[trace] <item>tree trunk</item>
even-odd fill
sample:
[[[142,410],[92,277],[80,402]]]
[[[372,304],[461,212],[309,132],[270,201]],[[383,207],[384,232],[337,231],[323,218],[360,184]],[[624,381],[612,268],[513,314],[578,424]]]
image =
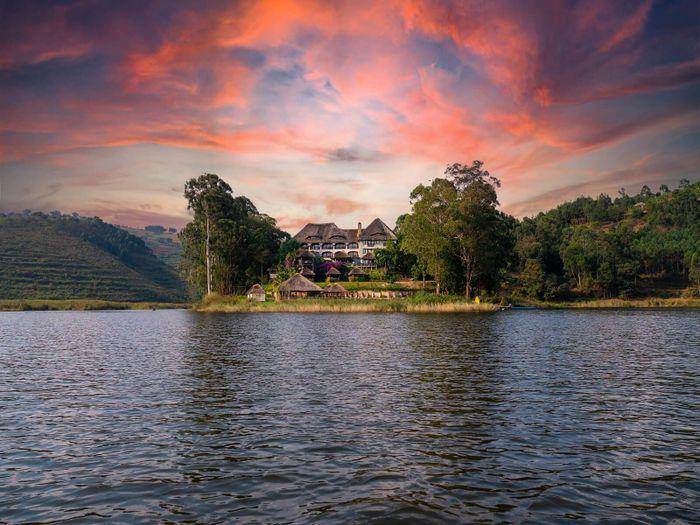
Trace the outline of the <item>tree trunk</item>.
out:
[[[211,269],[210,246],[210,221],[207,213],[206,220],[206,249],[205,247],[206,255],[206,268],[207,290],[207,294],[212,294],[211,283]]]

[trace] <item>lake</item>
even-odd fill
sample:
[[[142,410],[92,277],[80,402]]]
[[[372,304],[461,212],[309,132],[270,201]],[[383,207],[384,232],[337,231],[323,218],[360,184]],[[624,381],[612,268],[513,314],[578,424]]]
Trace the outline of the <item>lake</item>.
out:
[[[700,520],[700,311],[527,311],[480,314],[200,314],[184,311],[46,312],[0,313],[0,523],[145,523],[164,522],[214,523],[517,522],[691,522]]]

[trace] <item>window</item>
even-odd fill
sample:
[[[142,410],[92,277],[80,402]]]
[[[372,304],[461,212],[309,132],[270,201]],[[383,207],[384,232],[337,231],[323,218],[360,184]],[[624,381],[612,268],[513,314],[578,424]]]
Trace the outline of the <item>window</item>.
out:
[[[323,243],[322,248],[322,249],[326,250],[329,249],[333,249],[333,244],[331,243]]]
[[[301,246],[301,248],[306,249],[308,249],[308,244],[306,243],[302,243]]]
[[[356,243],[348,243],[347,248],[350,249],[358,249],[358,244]]]
[[[327,251],[326,251],[321,254],[321,256],[324,258],[332,258],[332,253]]]
[[[356,251],[350,251],[349,253],[348,251],[348,256],[351,257],[355,258],[359,257],[359,253]]]
[[[346,249],[346,244],[344,243],[336,243],[335,245],[335,249],[339,249],[343,250]]]
[[[385,241],[381,240],[367,240],[369,241],[365,241],[365,245],[368,246],[372,247],[375,246],[383,246],[385,245]]]
[[[318,243],[314,243],[311,245],[311,249],[314,250],[320,250],[321,248],[320,244]]]

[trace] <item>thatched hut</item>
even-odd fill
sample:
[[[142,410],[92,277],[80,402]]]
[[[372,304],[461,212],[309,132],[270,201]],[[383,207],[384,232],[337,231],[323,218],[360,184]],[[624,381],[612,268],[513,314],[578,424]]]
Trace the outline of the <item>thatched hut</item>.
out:
[[[308,250],[301,250],[297,253],[296,258],[297,264],[305,268],[312,268],[316,257],[314,253]]]
[[[347,252],[343,251],[337,251],[334,255],[334,259],[337,261],[345,262],[350,260],[351,262],[352,258]]]
[[[248,299],[259,302],[263,302],[266,300],[266,296],[264,288],[259,284],[254,284],[245,294]]]
[[[307,278],[308,279],[312,279],[315,277],[315,273],[311,268],[305,267],[301,269],[301,275]]]
[[[278,291],[281,298],[287,299],[295,297],[300,297],[315,296],[321,294],[323,290],[318,286],[305,277],[300,274],[296,274],[279,285]]]
[[[323,292],[324,296],[331,298],[345,298],[348,292],[343,286],[337,283],[333,283],[325,288]]]
[[[335,279],[339,279],[341,275],[341,273],[337,268],[333,267],[332,267],[327,270],[326,274],[331,280]]]
[[[369,252],[362,256],[362,262],[363,266],[371,268],[376,268],[377,265],[376,260],[374,253],[370,252]]]
[[[355,267],[349,272],[348,276],[350,281],[361,281],[366,279],[367,277],[367,273],[359,267]]]

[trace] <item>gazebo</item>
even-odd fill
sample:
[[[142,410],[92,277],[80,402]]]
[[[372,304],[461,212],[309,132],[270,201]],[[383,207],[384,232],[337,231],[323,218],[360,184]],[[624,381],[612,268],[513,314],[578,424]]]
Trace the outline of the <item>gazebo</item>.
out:
[[[296,258],[298,264],[304,267],[312,267],[316,256],[314,253],[308,250],[302,250],[297,253]]]
[[[348,255],[349,254],[344,251],[339,251],[334,254],[334,259],[337,261],[348,261],[352,260],[352,257]]]
[[[321,288],[300,274],[296,274],[279,285],[278,292],[282,298],[286,298],[314,296],[318,295],[324,291]]]
[[[365,279],[367,275],[365,271],[358,267],[354,267],[348,274],[350,282],[351,281],[358,281],[363,280]]]
[[[259,284],[254,284],[245,294],[248,299],[259,302],[263,302],[266,300],[266,296],[264,288]]]
[[[315,275],[315,273],[312,269],[307,267],[303,267],[301,271],[301,275],[309,279],[313,279]]]
[[[331,298],[345,298],[347,295],[347,290],[341,285],[337,283],[333,283],[325,288],[323,292],[324,296]]]
[[[369,252],[362,257],[362,262],[363,266],[369,267],[373,268],[376,267],[376,259],[374,253],[370,252]]]
[[[336,279],[340,278],[341,274],[341,273],[337,268],[333,267],[332,267],[327,270],[326,275],[332,279]]]

